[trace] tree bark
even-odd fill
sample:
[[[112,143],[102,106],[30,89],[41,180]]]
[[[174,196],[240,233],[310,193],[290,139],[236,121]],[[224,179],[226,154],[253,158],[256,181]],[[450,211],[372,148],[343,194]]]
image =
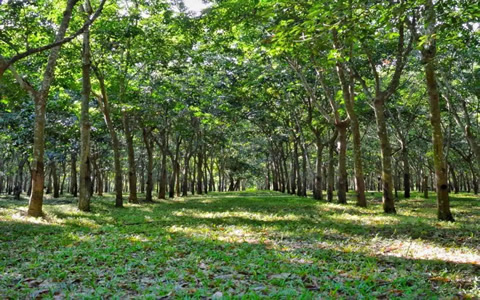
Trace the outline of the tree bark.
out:
[[[17,175],[15,183],[14,192],[14,197],[16,200],[20,200],[20,196],[22,191],[23,177],[23,171],[26,160],[26,159],[21,158],[19,159]]]
[[[123,186],[122,173],[121,162],[120,145],[117,134],[110,116],[110,107],[107,94],[103,75],[97,67],[93,65],[93,69],[100,84],[101,96],[97,94],[97,98],[102,112],[104,116],[104,120],[106,124],[111,138],[112,144],[112,149],[114,153],[115,186],[115,191],[116,195],[115,200],[116,202],[115,207],[123,207]]]
[[[334,162],[335,142],[336,140],[338,135],[338,131],[336,129],[334,135],[330,140],[329,143],[329,160],[328,164],[327,181],[327,201],[329,202],[333,202],[334,179]]]
[[[457,178],[455,171],[455,170],[451,164],[448,164],[450,171],[450,173],[452,176],[453,185],[454,189],[454,193],[457,194],[459,193],[459,186]]]
[[[386,123],[385,119],[385,115],[384,106],[385,100],[381,92],[377,97],[374,102],[374,108],[377,126],[377,132],[380,143],[381,152],[382,170],[382,177],[381,175],[382,182],[383,196],[382,200],[383,204],[383,209],[385,213],[391,213],[395,214],[396,212],[394,201],[393,192],[392,166],[391,159],[391,146],[389,141]]]
[[[145,201],[148,202],[152,202],[153,200],[152,194],[153,190],[153,142],[150,135],[149,136],[149,132],[150,131],[145,128],[143,128],[143,138],[147,153],[147,166],[146,170],[147,174],[146,189],[146,197]]]
[[[123,119],[126,141],[127,145],[128,161],[128,166],[129,172],[128,170],[129,193],[129,203],[139,203],[137,196],[137,182],[136,169],[135,156],[133,144],[133,137],[130,126],[130,119],[129,115],[127,111],[123,111]]]
[[[191,156],[190,151],[186,151],[184,158],[184,172],[182,188],[182,197],[187,197],[188,195],[188,184],[189,168],[190,160]]]
[[[46,103],[52,81],[53,82],[56,63],[59,55],[60,45],[51,49],[40,90],[38,91],[34,90],[32,86],[24,81],[15,71],[14,76],[24,89],[26,89],[32,97],[34,101],[35,110],[34,131],[33,156],[32,171],[32,191],[29,202],[27,214],[30,216],[38,217],[43,215],[42,209],[43,201],[43,192],[45,176],[44,175],[44,161],[45,139],[46,109]],[[54,41],[59,41],[63,39],[71,18],[73,8],[78,0],[69,0],[65,9],[62,20]]]
[[[408,150],[406,146],[406,143],[402,143],[402,154],[403,174],[404,195],[405,198],[410,198],[410,170],[408,154]]]
[[[436,45],[435,39],[436,27],[436,19],[435,8],[432,0],[425,0],[425,23],[428,39],[421,52],[424,64],[426,83],[429,99],[433,140],[434,164],[435,173],[438,211],[438,220],[454,221],[450,208],[448,187],[447,166],[443,151],[443,135],[441,125],[439,98],[438,88],[436,78],[435,67]]]
[[[361,139],[359,122],[354,107],[355,94],[354,85],[354,79],[353,72],[350,73],[350,82],[348,82],[344,73],[343,66],[338,61],[336,69],[342,88],[346,111],[349,117],[351,130],[353,137],[353,153],[355,177],[356,201],[356,205],[360,207],[366,207],[367,205],[365,194],[365,183],[363,171],[363,167],[361,145]],[[336,34],[334,30],[334,38],[336,41]]]
[[[77,156],[76,152],[72,152],[71,155],[71,184],[70,191],[73,196],[73,197],[77,197],[78,190],[77,179],[76,160],[76,156]]]
[[[158,198],[161,199],[166,199],[166,195],[167,177],[167,147],[166,143],[167,143],[165,135],[166,135],[164,131],[162,134],[162,145],[161,143],[162,151],[162,157],[161,174],[159,179],[160,183]]]
[[[346,182],[347,178],[346,163],[347,134],[348,122],[338,122],[335,124],[338,134],[338,140],[337,144],[338,156],[338,175],[337,180],[338,180],[337,184],[338,188],[337,192],[338,202],[342,204],[347,204],[346,193]]]
[[[52,164],[52,168],[51,173],[53,181],[53,197],[55,198],[59,198],[60,186],[59,177],[57,171],[57,165],[55,161],[53,161]]]
[[[83,35],[82,60],[82,96],[80,122],[81,139],[80,146],[80,174],[79,195],[78,208],[83,211],[90,211],[90,192],[89,192],[91,181],[89,169],[90,159],[90,132],[89,107],[91,87],[90,76],[90,69],[91,65],[90,54],[90,38],[89,29],[87,28]],[[88,17],[90,6],[89,0],[85,0],[83,9]]]
[[[200,145],[197,151],[197,193],[202,196],[203,192],[203,153],[202,148]]]
[[[324,146],[323,142],[320,137],[321,136],[317,136],[316,139],[317,154],[316,167],[315,179],[314,186],[314,199],[319,200],[323,200],[323,196],[322,175],[322,154]]]

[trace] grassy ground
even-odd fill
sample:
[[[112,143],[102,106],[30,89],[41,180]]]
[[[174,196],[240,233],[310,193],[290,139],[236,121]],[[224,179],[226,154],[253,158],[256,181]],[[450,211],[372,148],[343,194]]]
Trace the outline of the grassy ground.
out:
[[[45,210],[48,216],[41,220],[24,217],[26,200],[18,201],[0,197],[0,295],[7,298],[136,298],[158,299],[167,298],[235,297],[254,298],[264,297],[279,298],[358,298],[362,295],[367,298],[480,298],[480,198],[464,194],[452,196],[452,210],[458,222],[454,223],[437,222],[433,197],[427,200],[415,197],[397,202],[399,215],[394,216],[384,215],[378,202],[380,194],[369,194],[371,206],[364,210],[352,205],[338,205],[269,192],[242,192],[183,198],[138,205],[127,204],[125,209],[115,209],[113,197],[93,198],[93,213],[82,213],[77,210],[73,198],[46,201]]]

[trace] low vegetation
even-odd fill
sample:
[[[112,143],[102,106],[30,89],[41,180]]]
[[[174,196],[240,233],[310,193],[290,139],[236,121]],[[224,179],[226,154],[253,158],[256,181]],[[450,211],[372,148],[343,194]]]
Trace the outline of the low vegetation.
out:
[[[456,217],[456,223],[436,221],[435,196],[425,199],[413,192],[412,198],[397,201],[398,215],[383,214],[380,193],[368,193],[369,208],[360,208],[353,205],[353,195],[349,195],[349,204],[345,205],[324,202],[273,192],[243,191],[157,201],[151,204],[126,204],[124,208],[112,209],[114,195],[93,198],[91,213],[79,212],[75,198],[69,197],[45,200],[45,218],[25,217],[27,199],[19,201],[4,197],[0,201],[0,274],[0,294],[7,298],[123,298],[138,297],[149,299],[177,297],[198,298],[202,297],[223,298],[231,296],[253,298],[259,297],[280,298],[301,296],[305,299],[321,296],[327,298],[348,297],[407,298],[480,298],[480,198],[467,194],[454,195],[451,200],[452,211]]]

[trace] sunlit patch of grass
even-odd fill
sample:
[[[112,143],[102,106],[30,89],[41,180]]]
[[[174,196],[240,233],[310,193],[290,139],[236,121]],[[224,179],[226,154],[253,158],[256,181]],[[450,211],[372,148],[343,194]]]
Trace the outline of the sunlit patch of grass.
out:
[[[301,219],[301,217],[297,215],[291,214],[282,214],[282,215],[267,213],[262,213],[246,211],[239,211],[213,212],[207,212],[196,210],[182,210],[174,213],[175,216],[184,216],[201,219],[231,218],[238,218],[248,220],[253,220],[269,222],[278,221],[297,221]]]

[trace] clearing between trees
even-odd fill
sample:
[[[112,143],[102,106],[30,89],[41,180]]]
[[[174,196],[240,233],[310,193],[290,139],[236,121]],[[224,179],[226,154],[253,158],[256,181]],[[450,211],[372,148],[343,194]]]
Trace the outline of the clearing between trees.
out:
[[[470,194],[451,195],[451,208],[456,217],[456,223],[436,221],[435,195],[427,199],[420,198],[420,193],[413,192],[410,199],[396,201],[398,215],[383,214],[380,193],[367,193],[369,208],[354,207],[354,195],[349,193],[347,206],[273,192],[253,191],[217,193],[138,204],[126,203],[124,208],[112,209],[115,195],[111,194],[93,198],[91,214],[77,210],[77,201],[74,197],[46,198],[44,208],[45,218],[25,217],[27,198],[19,201],[3,195],[0,202],[0,274],[0,296],[7,298],[137,298],[156,299],[185,297],[198,298],[263,297],[276,298],[291,297],[307,299],[315,297],[330,298],[344,297],[411,298],[472,298],[480,296],[480,199]]]

